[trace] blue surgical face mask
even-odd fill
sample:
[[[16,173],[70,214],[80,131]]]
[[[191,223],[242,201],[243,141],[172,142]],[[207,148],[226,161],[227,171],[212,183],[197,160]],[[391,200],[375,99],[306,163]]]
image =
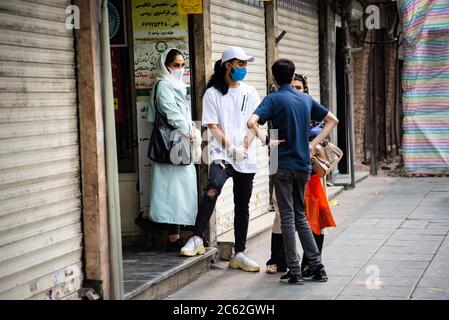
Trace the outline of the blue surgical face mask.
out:
[[[247,73],[247,69],[244,67],[234,67],[234,68],[230,75],[232,80],[237,81],[242,81],[245,77]]]

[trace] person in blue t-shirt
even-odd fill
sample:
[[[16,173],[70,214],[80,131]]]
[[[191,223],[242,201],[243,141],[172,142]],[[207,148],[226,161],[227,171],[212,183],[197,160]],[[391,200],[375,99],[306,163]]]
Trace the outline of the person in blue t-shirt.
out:
[[[311,174],[311,155],[315,155],[315,147],[338,125],[338,120],[334,115],[308,95],[293,89],[291,83],[294,76],[295,66],[293,62],[287,59],[279,59],[272,65],[273,80],[278,90],[265,97],[247,123],[248,126],[264,144],[274,147],[278,146],[278,165],[274,180],[281,221],[281,227],[284,241],[286,262],[289,269],[287,273],[281,276],[281,281],[293,284],[302,284],[303,280],[297,252],[295,230],[297,231],[305,254],[309,259],[310,266],[314,275],[311,280],[326,282],[327,277],[324,267],[321,262],[321,256],[306,218],[304,200],[305,188]],[[269,137],[259,130],[259,126],[270,120],[272,124],[272,128],[277,131],[279,140],[271,142]],[[324,126],[319,134],[309,142],[311,120],[324,121]]]

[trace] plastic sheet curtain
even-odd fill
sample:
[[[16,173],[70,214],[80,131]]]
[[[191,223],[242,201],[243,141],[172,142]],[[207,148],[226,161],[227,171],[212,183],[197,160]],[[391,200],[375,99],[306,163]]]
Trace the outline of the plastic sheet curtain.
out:
[[[403,131],[403,155],[406,174],[436,174],[449,172],[449,0],[400,0],[399,5],[400,13],[402,17],[404,37],[404,61],[403,84],[404,94],[403,98],[404,108]]]

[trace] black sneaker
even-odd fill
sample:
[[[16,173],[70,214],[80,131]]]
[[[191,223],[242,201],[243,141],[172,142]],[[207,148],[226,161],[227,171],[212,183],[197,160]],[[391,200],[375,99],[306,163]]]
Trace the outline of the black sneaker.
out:
[[[181,239],[179,239],[174,242],[167,241],[166,250],[166,252],[178,252],[182,249],[181,248],[185,246],[186,243],[187,242]]]
[[[302,268],[302,275],[304,279],[305,279],[313,277],[314,274],[310,267],[311,266],[306,266]]]
[[[328,280],[328,278],[325,269],[323,265],[320,265],[318,269],[314,271],[312,271],[312,275],[308,277],[304,277],[305,280],[321,282],[327,282]]]
[[[304,283],[304,281],[301,275],[292,275],[289,270],[288,272],[280,277],[280,281],[283,282],[290,284],[297,285],[303,285]]]

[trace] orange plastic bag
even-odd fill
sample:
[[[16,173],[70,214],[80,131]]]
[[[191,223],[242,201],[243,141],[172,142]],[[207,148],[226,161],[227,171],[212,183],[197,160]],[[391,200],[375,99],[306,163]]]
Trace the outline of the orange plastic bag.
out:
[[[305,213],[309,224],[314,234],[321,235],[321,229],[329,227],[336,227],[336,224],[331,212],[325,193],[320,181],[320,177],[317,175],[312,175],[309,181],[306,186],[305,199],[305,207],[306,205]]]

